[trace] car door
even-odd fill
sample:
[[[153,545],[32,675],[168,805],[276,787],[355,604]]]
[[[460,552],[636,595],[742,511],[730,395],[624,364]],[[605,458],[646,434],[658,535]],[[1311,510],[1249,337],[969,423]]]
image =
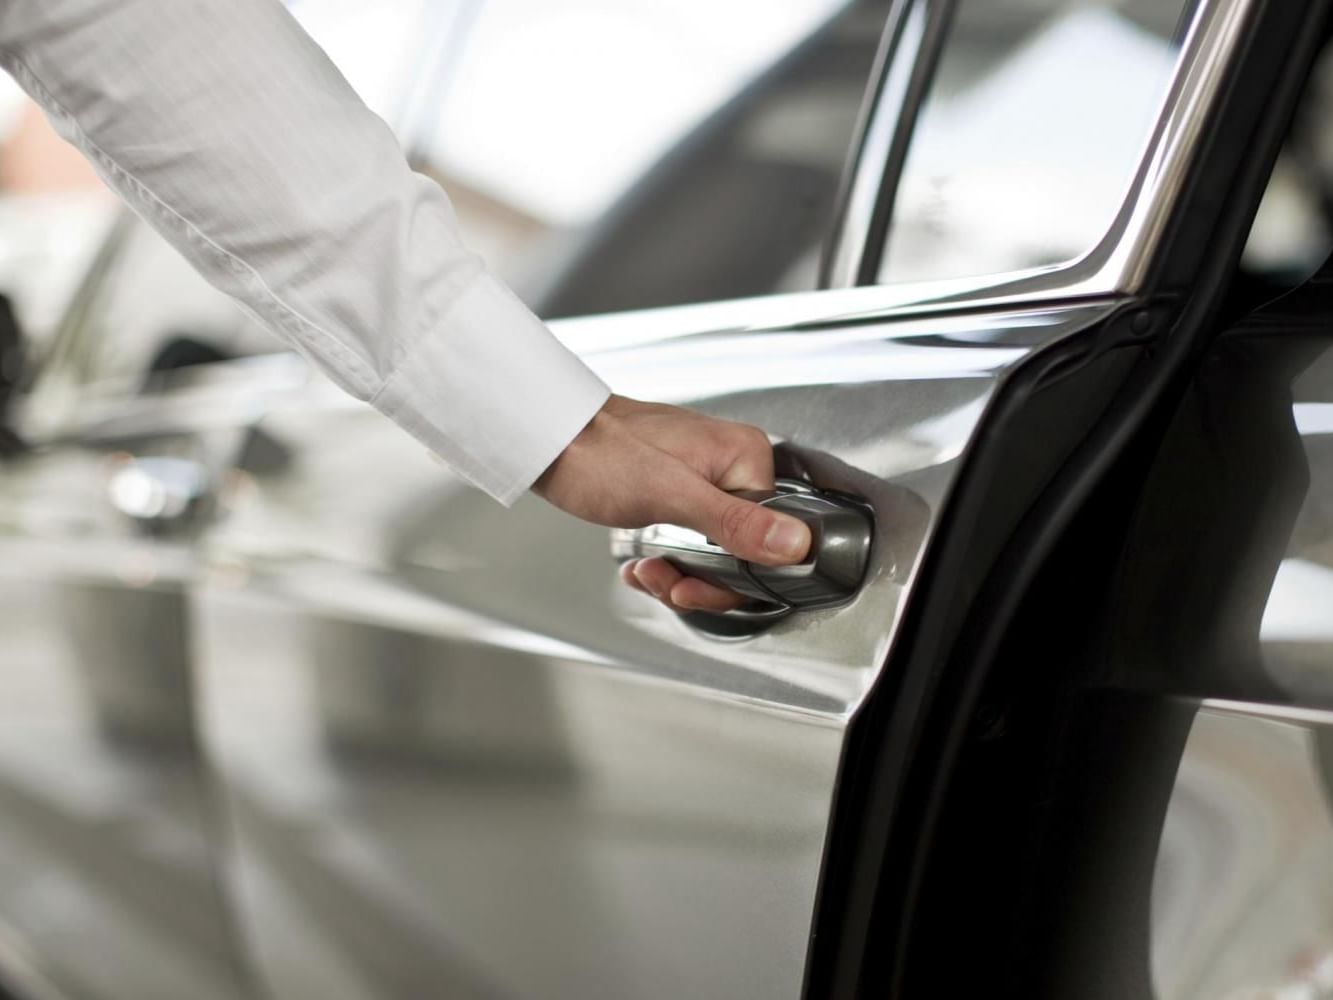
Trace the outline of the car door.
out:
[[[858,499],[874,516],[865,580],[848,603],[771,620],[681,619],[618,584],[606,531],[565,518],[530,497],[506,512],[469,489],[379,417],[317,382],[267,410],[257,428],[292,460],[248,475],[230,516],[206,537],[207,566],[192,597],[204,736],[228,803],[237,917],[275,996],[783,997],[801,995],[839,841],[833,822],[849,764],[851,726],[871,693],[903,683],[894,644],[930,556],[946,537],[988,560],[1122,389],[1168,312],[1145,309],[1136,276],[1182,196],[1175,178],[1199,157],[1199,132],[1243,37],[1235,29],[1244,3],[1024,6],[1023,29],[996,37],[993,4],[905,4],[896,7],[829,266],[832,283],[849,287],[570,320],[555,329],[621,393],[680,403],[762,426],[777,438],[780,470],[817,490]],[[1079,158],[1059,159],[1036,185],[1023,176],[1023,144],[1056,127],[1091,144],[1100,170],[1083,189],[1069,183]],[[910,228],[889,235],[939,263],[933,274],[879,268],[888,209],[911,204]],[[978,199],[1005,195],[1032,211],[1021,240],[1004,241],[1006,219],[974,233],[965,224]],[[966,173],[968,141],[998,142],[1013,127],[1000,179]],[[965,468],[991,470],[989,495],[951,506]],[[1145,74],[1129,95],[1108,87],[1130,55]],[[978,580],[937,601],[965,609]],[[921,137],[919,169],[902,168],[911,137]],[[1031,103],[1064,87],[1050,117]],[[981,108],[992,108],[1001,124],[979,130]]]

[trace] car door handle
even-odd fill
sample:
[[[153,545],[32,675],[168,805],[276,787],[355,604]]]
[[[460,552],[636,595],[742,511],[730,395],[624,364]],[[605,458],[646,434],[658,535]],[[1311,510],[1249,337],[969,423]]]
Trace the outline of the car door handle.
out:
[[[751,616],[777,617],[792,611],[823,608],[845,603],[855,595],[867,571],[874,523],[868,505],[848,495],[817,490],[803,481],[781,478],[772,492],[742,492],[735,494],[797,518],[809,525],[812,538],[809,554],[803,562],[789,566],[772,567],[740,560],[698,532],[675,525],[657,524],[637,529],[614,529],[611,533],[612,554],[619,562],[661,556],[682,572],[750,597],[752,604],[743,612]]]

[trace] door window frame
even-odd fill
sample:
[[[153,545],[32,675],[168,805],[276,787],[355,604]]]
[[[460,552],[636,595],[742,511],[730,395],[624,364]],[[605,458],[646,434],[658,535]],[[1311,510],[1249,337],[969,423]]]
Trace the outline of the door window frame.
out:
[[[1261,0],[1196,0],[1182,37],[1180,53],[1156,121],[1118,213],[1099,242],[1081,257],[1060,265],[1000,273],[918,282],[878,284],[878,276],[909,144],[947,38],[957,0],[900,0],[886,29],[870,103],[862,119],[834,233],[822,273],[824,288],[876,287],[893,290],[892,300],[920,305],[962,300],[1001,304],[1035,299],[1133,295],[1144,291],[1165,230],[1186,185],[1190,165],[1196,160],[1204,127],[1234,65]]]

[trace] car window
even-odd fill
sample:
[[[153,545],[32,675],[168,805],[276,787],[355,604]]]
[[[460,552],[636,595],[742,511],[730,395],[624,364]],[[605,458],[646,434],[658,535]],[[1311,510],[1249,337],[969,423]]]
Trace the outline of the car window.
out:
[[[442,181],[453,197],[467,239],[538,313],[550,317],[699,302],[815,287],[819,244],[828,233],[835,196],[889,4],[884,0],[673,0],[487,0],[444,60],[443,79],[422,125],[419,165]]]
[[[900,178],[878,278],[885,283],[954,278],[1012,272],[1068,263],[1091,251],[1108,231],[1123,201],[1158,117],[1178,57],[1188,4],[1185,0],[960,0],[938,64],[918,116]]]

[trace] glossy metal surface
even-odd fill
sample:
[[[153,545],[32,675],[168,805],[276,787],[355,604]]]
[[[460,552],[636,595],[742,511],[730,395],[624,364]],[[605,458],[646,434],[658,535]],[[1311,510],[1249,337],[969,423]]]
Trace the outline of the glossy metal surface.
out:
[[[1164,101],[1164,115],[1158,123],[1120,211],[1100,243],[1085,256],[1069,264],[1018,273],[893,286],[902,299],[922,304],[960,299],[979,299],[1009,303],[1054,295],[1092,295],[1139,291],[1181,190],[1189,165],[1196,160],[1202,128],[1224,85],[1226,72],[1243,42],[1255,0],[1199,0],[1185,39],[1175,79]],[[902,87],[885,85],[881,104],[868,119],[861,162],[849,193],[847,219],[832,253],[831,285],[850,287],[864,269],[863,258],[879,259],[882,248],[865,244],[880,193],[883,177],[865,168],[865,163],[883,163],[889,153],[901,111]],[[909,64],[920,58],[920,5],[906,5],[901,16],[908,18],[896,53],[886,64],[886,81],[905,80],[904,60]]]
[[[864,587],[848,606],[796,616],[743,643],[711,638],[618,583],[603,529],[573,523],[533,500],[507,513],[462,486],[379,417],[319,387],[268,414],[259,429],[301,461],[277,473],[249,475],[228,519],[207,541],[209,568],[193,601],[203,697],[200,713],[233,821],[237,911],[275,995],[415,996],[426,988],[456,996],[790,997],[798,994],[844,727],[885,659],[904,597],[950,484],[997,386],[1032,352],[1098,322],[1107,305],[804,329],[650,337],[623,316],[625,349],[594,350],[577,323],[561,329],[622,392],[678,400],[761,425],[792,441],[814,484],[866,498],[880,527]],[[706,321],[689,308],[678,315],[682,330]]]
[[[902,119],[914,68],[921,57],[929,15],[928,0],[899,0],[891,11],[883,45],[889,48],[881,54],[880,79],[874,92],[874,102],[864,114],[859,137],[860,150],[851,176],[843,209],[844,221],[830,251],[825,283],[832,288],[856,286],[862,263],[868,253],[867,241],[871,230],[870,221],[875,212],[885,177],[885,166],[896,135],[901,131]]]
[[[1180,764],[1161,836],[1152,895],[1152,979],[1155,995],[1162,1000],[1201,1000],[1214,997],[1325,997],[1333,995],[1333,713],[1288,712],[1220,701],[1206,706],[1193,722]]]
[[[85,997],[103,1000],[173,1000],[184,996],[229,1000],[251,995],[242,957],[235,946],[218,867],[222,846],[195,731],[185,590],[196,571],[187,535],[146,535],[139,521],[117,508],[117,498],[140,514],[148,496],[125,478],[136,441],[124,439],[104,447],[54,449],[10,461],[0,473],[0,800],[0,965],[5,983],[16,977],[34,998]],[[187,437],[162,435],[137,443],[160,454],[174,450],[190,466],[198,459]]]

